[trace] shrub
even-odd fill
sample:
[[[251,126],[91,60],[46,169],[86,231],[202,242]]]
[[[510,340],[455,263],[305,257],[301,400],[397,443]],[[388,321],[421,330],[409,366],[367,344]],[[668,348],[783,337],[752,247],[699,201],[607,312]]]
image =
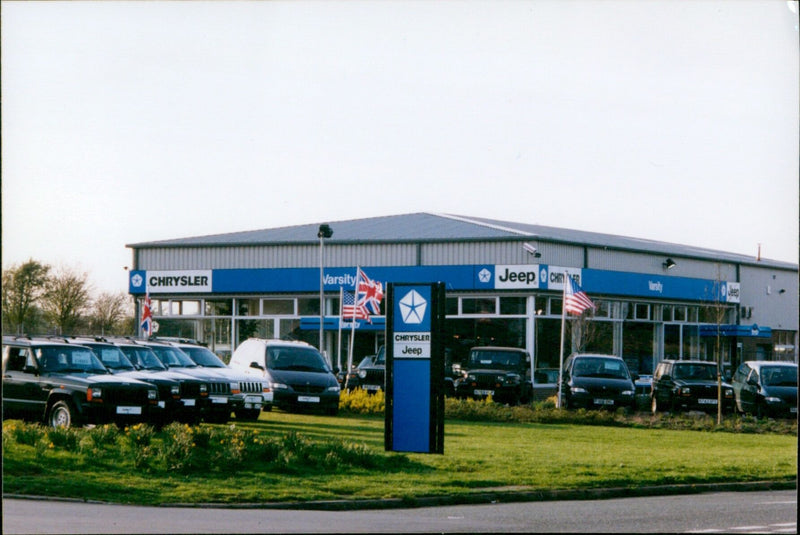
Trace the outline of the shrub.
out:
[[[339,407],[340,411],[348,412],[354,414],[383,414],[385,410],[385,393],[381,390],[374,393],[370,393],[361,388],[357,388],[350,391],[342,391],[340,395],[340,402]]]

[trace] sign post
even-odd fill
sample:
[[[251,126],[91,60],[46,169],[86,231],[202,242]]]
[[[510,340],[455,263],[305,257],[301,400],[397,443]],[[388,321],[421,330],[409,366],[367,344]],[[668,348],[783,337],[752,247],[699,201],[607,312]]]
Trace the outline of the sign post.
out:
[[[444,283],[390,283],[387,290],[385,449],[391,451],[434,453],[443,453],[444,431],[444,344],[443,335],[445,295]]]

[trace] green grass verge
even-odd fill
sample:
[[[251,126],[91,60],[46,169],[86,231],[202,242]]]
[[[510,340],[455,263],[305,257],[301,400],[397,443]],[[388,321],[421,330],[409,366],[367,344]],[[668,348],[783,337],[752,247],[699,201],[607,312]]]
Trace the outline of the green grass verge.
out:
[[[797,445],[796,422],[792,433],[728,432],[712,425],[703,430],[661,428],[632,420],[626,427],[619,422],[620,415],[586,416],[593,424],[446,420],[444,455],[384,452],[384,419],[378,415],[342,415],[338,417],[290,414],[275,411],[262,414],[258,422],[190,427],[174,424],[158,432],[145,425],[119,430],[110,425],[90,429],[54,430],[10,420],[3,425],[3,491],[7,494],[45,495],[137,504],[202,503],[251,503],[350,499],[397,498],[401,499],[495,491],[506,489],[543,490],[760,481],[794,481],[797,473]],[[599,426],[597,419],[612,418]]]

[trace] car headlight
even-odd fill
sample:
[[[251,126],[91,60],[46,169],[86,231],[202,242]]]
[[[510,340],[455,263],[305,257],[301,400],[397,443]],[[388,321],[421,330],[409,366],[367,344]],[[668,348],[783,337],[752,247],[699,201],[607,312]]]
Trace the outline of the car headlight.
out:
[[[287,384],[273,382],[271,385],[273,390],[288,390],[289,388]]]
[[[205,383],[201,383],[199,386],[199,391],[201,395],[207,395],[208,389],[208,385]]]
[[[587,393],[587,390],[584,388],[577,386],[573,386],[571,387],[571,391],[573,394],[580,393]]]
[[[764,398],[765,402],[770,403],[781,403],[782,400],[780,398],[769,396],[771,397],[766,397]]]
[[[158,399],[157,391],[155,390],[148,390],[147,394],[148,398],[148,400],[152,401]]]
[[[241,393],[240,384],[237,382],[230,382],[229,384],[230,390],[232,394],[237,394]]]
[[[359,370],[358,373],[358,377],[362,379],[366,378],[367,374],[365,370]]]
[[[621,393],[622,396],[632,396],[634,395],[634,391],[632,390],[623,390]]]
[[[327,388],[327,391],[332,392],[340,392],[340,388],[338,385],[334,385]]]
[[[732,398],[734,394],[733,393],[733,389],[726,388],[724,391],[724,396],[727,398]]]
[[[174,385],[170,387],[170,394],[174,397],[178,397],[180,394],[180,386],[178,385]]]
[[[468,376],[467,374],[466,380],[471,382],[475,382],[476,380],[476,376],[471,374],[469,374]]]
[[[102,402],[102,389],[97,387],[87,389],[87,401],[91,401]]]
[[[690,396],[691,394],[691,389],[688,387],[684,387],[680,388],[680,394],[684,396]]]

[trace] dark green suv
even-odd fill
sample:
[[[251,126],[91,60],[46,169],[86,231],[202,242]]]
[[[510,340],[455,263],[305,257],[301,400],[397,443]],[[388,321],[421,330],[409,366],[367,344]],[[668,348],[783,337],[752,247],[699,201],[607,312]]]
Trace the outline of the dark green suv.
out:
[[[651,409],[654,414],[660,411],[694,411],[717,412],[719,393],[718,395],[717,363],[710,361],[688,360],[664,360],[658,364],[652,380],[651,403]],[[732,412],[734,405],[734,393],[731,385],[723,381],[721,385],[722,408],[723,412]]]
[[[155,386],[135,379],[115,376],[107,370],[89,347],[46,339],[4,336],[2,351],[3,387],[2,391],[3,417],[16,417],[46,423],[55,427],[81,426],[85,424],[115,423],[122,425],[133,423],[160,421],[163,408],[159,407],[159,395]]]

